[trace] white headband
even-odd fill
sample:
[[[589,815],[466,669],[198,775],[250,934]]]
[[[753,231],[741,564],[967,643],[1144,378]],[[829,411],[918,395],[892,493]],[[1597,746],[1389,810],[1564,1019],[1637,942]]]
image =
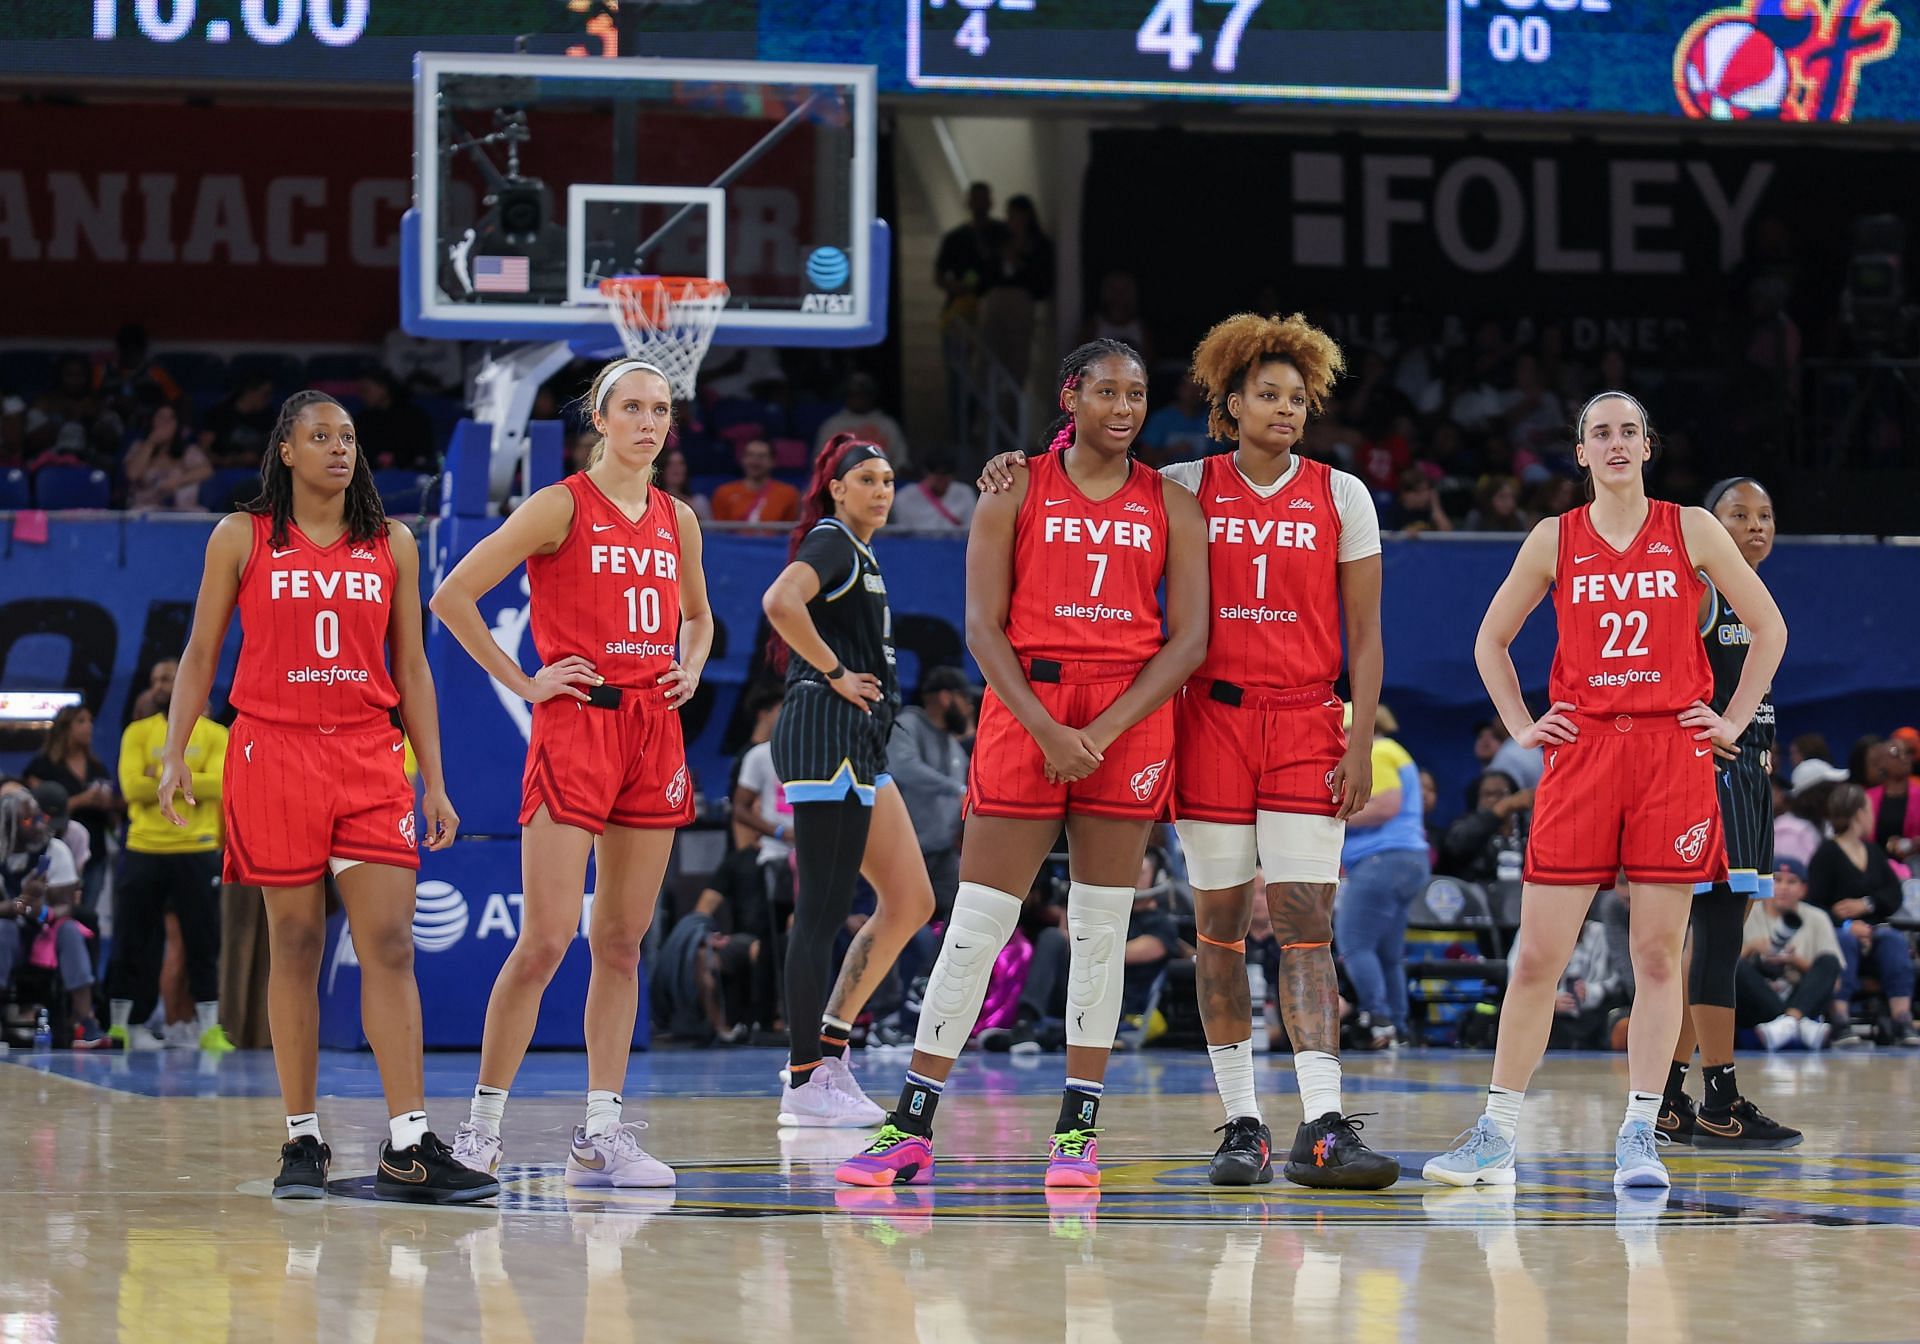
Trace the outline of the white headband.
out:
[[[672,381],[663,370],[651,363],[635,359],[628,359],[615,365],[604,375],[603,388],[596,411],[603,414],[605,403],[613,388],[620,380],[632,372],[643,371],[654,373],[668,383],[671,392]]]
[[[1649,429],[1648,417],[1643,405],[1633,395],[1621,390],[1613,389],[1600,391],[1592,397],[1582,406],[1576,420],[1576,438],[1583,439],[1585,420],[1593,405],[1601,400],[1617,398],[1628,401],[1641,417],[1643,431]]]

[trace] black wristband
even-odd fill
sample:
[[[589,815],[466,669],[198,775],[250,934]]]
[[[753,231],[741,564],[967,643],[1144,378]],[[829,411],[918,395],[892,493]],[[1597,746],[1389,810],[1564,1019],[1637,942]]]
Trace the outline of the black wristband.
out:
[[[830,681],[836,680],[845,674],[846,670],[842,662],[837,661],[833,669],[824,673],[823,676]]]

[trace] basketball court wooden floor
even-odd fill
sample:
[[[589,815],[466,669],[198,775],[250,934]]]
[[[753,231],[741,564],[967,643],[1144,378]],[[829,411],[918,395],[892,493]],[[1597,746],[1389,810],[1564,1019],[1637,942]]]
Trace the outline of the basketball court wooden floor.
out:
[[[322,1203],[276,1204],[265,1195],[283,1128],[268,1056],[14,1054],[0,1065],[0,1341],[323,1341],[327,1344],[424,1340],[554,1344],[624,1340],[1072,1341],[1469,1340],[1892,1340],[1920,1336],[1920,1057],[1892,1052],[1741,1060],[1748,1090],[1809,1135],[1801,1150],[1739,1157],[1667,1150],[1675,1188],[1664,1198],[1615,1198],[1610,1146],[1626,1086],[1621,1056],[1550,1056],[1524,1119],[1518,1192],[1458,1191],[1424,1185],[1417,1167],[1474,1119],[1491,1062],[1486,1054],[1422,1053],[1350,1061],[1348,1107],[1371,1112],[1366,1135],[1408,1167],[1400,1185],[1380,1194],[1324,1195],[1287,1185],[1221,1192],[1204,1181],[1219,1109],[1204,1056],[1154,1052],[1115,1061],[1103,1116],[1104,1187],[1096,1204],[1046,1200],[1039,1159],[1056,1105],[1061,1059],[967,1058],[942,1108],[938,1186],[874,1192],[835,1188],[830,1169],[862,1136],[774,1128],[774,1052],[672,1052],[635,1057],[626,1113],[653,1122],[645,1143],[679,1169],[676,1192],[569,1193],[558,1167],[585,1075],[579,1055],[534,1055],[513,1091],[502,1207],[450,1210],[377,1203],[363,1196],[385,1120],[370,1055],[323,1056],[322,1115],[335,1155],[336,1195]],[[445,1136],[464,1113],[474,1057],[429,1057],[430,1114]],[[1282,1145],[1299,1115],[1288,1066],[1278,1058],[1262,1066],[1262,1099]],[[892,1094],[905,1057],[870,1053],[854,1066],[876,1098]]]

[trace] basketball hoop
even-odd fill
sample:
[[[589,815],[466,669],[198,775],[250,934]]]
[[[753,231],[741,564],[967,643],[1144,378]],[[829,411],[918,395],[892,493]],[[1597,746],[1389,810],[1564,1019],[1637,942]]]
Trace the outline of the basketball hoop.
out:
[[[597,289],[607,300],[628,355],[655,365],[666,374],[676,397],[684,400],[693,397],[696,373],[711,343],[718,323],[731,293],[725,282],[697,277],[636,276],[602,280]]]

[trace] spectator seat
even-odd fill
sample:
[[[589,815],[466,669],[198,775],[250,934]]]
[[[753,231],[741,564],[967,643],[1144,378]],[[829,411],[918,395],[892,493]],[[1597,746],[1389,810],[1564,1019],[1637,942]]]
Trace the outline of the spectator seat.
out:
[[[29,479],[26,472],[18,467],[0,471],[0,509],[12,510],[29,508],[33,505]]]
[[[45,466],[35,473],[33,479],[35,502],[38,508],[53,511],[62,510],[105,509],[111,506],[111,480],[104,470],[79,466]]]

